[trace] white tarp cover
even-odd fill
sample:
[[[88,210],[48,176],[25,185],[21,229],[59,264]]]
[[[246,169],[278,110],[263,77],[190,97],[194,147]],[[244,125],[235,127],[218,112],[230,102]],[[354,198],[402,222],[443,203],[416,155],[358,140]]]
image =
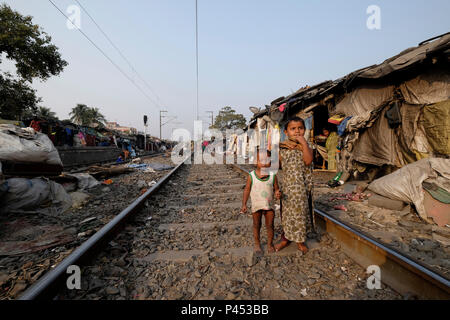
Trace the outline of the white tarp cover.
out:
[[[365,85],[356,88],[346,95],[337,105],[334,114],[343,114],[347,116],[357,116],[370,113],[372,111],[377,109],[393,99],[394,91],[394,86]]]
[[[429,158],[417,161],[402,168],[393,173],[373,181],[368,187],[368,189],[383,196],[394,199],[414,204],[419,215],[426,220],[427,216],[424,204],[424,193],[422,185],[423,181],[434,183],[448,192],[450,192],[450,159],[438,158]]]
[[[59,214],[65,211],[71,207],[72,203],[71,197],[67,193],[63,187],[59,184],[44,178],[27,179],[23,178],[14,178],[6,180],[2,185],[0,189],[5,191],[0,196],[0,211],[1,213],[30,211],[53,215]]]
[[[400,89],[404,98],[407,103],[419,105],[426,104],[432,104],[448,100],[450,99],[450,74],[448,71],[432,69],[426,73],[420,75],[401,84]]]
[[[30,163],[44,163],[52,165],[58,165],[63,166],[58,152],[47,135],[35,131],[31,128],[21,128],[14,125],[6,124],[2,124],[0,127],[0,160]]]

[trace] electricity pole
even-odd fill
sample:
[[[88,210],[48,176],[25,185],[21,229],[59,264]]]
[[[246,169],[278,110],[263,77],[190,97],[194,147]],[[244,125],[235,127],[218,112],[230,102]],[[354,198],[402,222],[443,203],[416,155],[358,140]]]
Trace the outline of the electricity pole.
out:
[[[166,113],[168,112],[166,111],[160,111],[160,139],[162,139],[162,125],[163,127],[162,123],[162,119],[165,117],[161,114]]]
[[[160,138],[162,141],[162,127],[173,120],[175,120],[177,118],[176,116],[170,117],[163,115],[163,113],[167,113],[169,111],[160,111]],[[164,123],[161,121],[165,118],[170,118],[169,120]]]
[[[206,113],[210,113],[211,115],[211,126],[215,125],[214,124],[214,112],[212,111],[206,111]]]

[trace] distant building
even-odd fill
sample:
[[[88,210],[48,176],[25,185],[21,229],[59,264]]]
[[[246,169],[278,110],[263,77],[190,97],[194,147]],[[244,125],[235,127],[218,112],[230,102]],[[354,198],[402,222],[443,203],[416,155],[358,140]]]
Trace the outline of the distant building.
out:
[[[129,134],[137,134],[137,129],[132,127],[129,127],[121,126],[116,122],[108,122],[107,121],[106,126],[108,129],[118,131]]]
[[[118,123],[116,122],[106,122],[106,126],[107,128],[112,130],[117,128],[120,127]]]

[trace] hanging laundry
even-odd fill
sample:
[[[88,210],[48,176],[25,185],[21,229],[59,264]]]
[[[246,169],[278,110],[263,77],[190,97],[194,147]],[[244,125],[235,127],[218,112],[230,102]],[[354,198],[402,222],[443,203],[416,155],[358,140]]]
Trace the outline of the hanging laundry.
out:
[[[84,134],[80,131],[78,134],[79,139],[82,146],[86,146],[87,145],[86,140]]]
[[[243,140],[243,147],[241,152],[242,152],[241,154],[243,158],[245,158],[247,153],[248,140],[248,136],[246,131],[242,136]]]
[[[279,124],[277,122],[272,132],[272,144],[275,145],[279,145],[281,136],[280,138],[281,133]]]
[[[338,127],[338,131],[337,132],[339,136],[342,136],[345,132],[347,124],[347,122],[353,117],[351,116],[346,118],[345,118]]]

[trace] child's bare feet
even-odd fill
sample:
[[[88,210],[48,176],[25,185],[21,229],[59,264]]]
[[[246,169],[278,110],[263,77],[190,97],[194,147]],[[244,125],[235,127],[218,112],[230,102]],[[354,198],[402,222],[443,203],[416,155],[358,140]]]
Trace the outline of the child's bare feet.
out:
[[[254,247],[254,252],[257,254],[263,254],[263,252],[260,244],[255,244]]]
[[[268,244],[267,252],[270,254],[275,252],[275,248],[273,244]]]
[[[289,245],[289,241],[282,241],[276,245],[275,244],[275,248],[274,246],[276,252],[280,251],[281,250],[287,246]]]
[[[308,252],[308,248],[302,243],[297,243],[298,249],[304,253],[302,254],[306,254]]]

